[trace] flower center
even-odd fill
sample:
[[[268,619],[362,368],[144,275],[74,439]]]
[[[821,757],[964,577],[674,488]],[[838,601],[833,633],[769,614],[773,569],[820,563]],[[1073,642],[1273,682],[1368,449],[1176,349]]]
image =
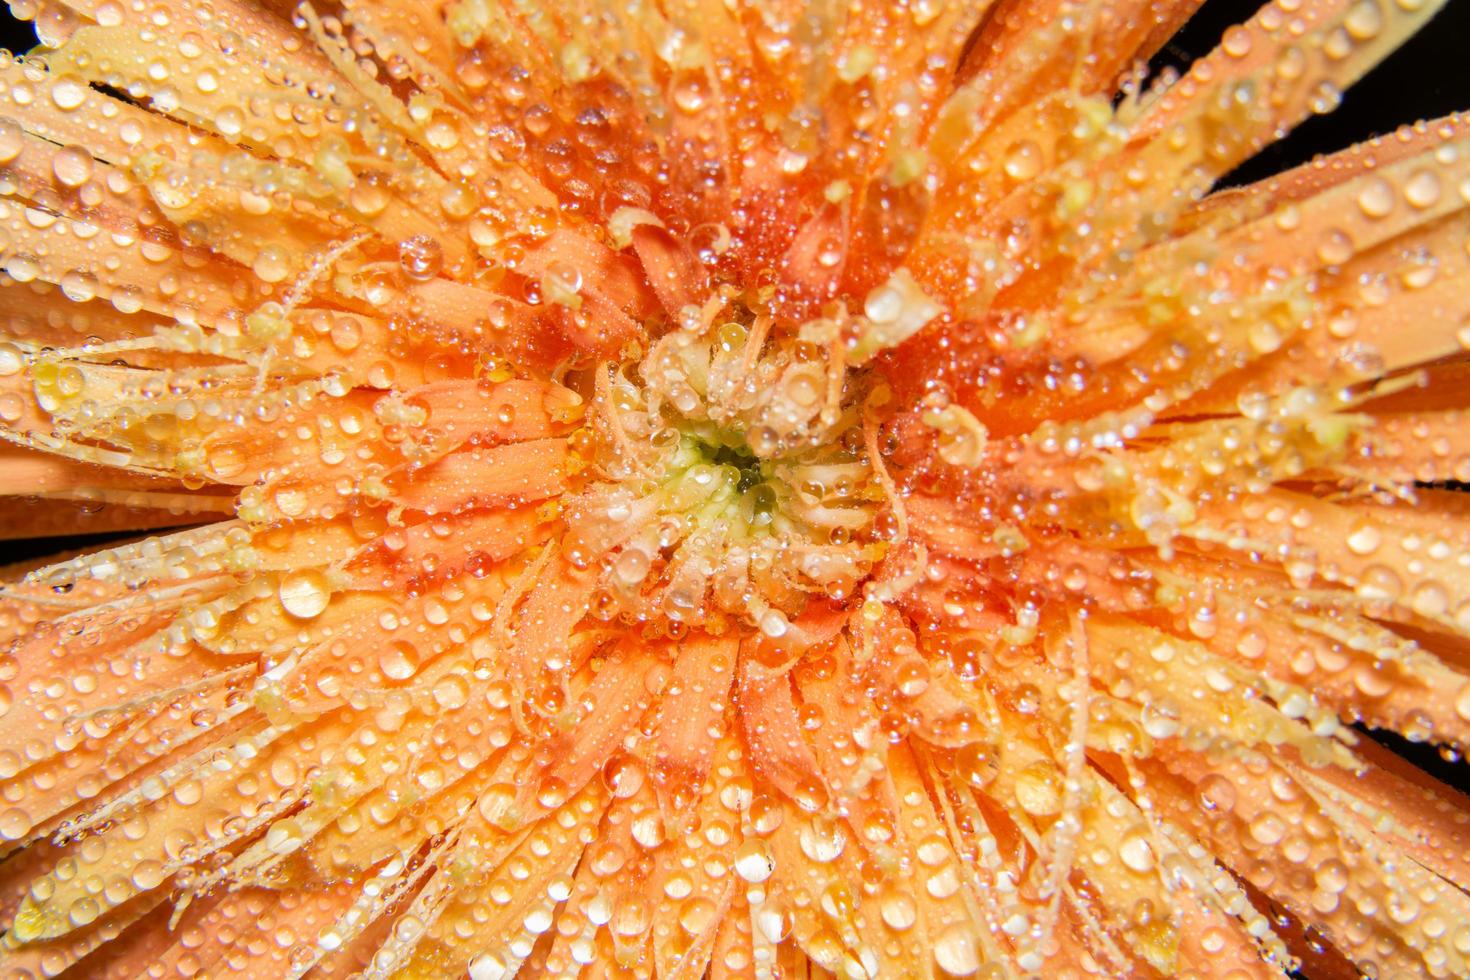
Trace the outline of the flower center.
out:
[[[812,597],[841,601],[851,596],[885,551],[874,526],[884,494],[870,450],[867,407],[882,396],[883,386],[866,373],[850,371],[841,312],[798,325],[779,325],[759,304],[726,288],[700,308],[687,307],[678,326],[660,338],[639,361],[596,367],[589,450],[593,477],[569,509],[569,557],[584,568],[600,563],[610,613],[710,628],[728,616],[754,623],[769,635],[779,636]]]

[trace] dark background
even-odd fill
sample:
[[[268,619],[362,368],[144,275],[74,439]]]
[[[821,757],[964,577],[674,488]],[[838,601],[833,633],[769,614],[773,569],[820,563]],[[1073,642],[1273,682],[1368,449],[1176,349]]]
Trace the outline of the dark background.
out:
[[[1470,0],[1451,0],[1427,26],[1346,93],[1341,106],[1331,114],[1309,119],[1285,138],[1243,166],[1228,181],[1232,183],[1249,183],[1357,142],[1391,132],[1402,125],[1470,109]],[[1168,65],[1181,68],[1213,48],[1228,27],[1246,20],[1262,5],[1258,0],[1208,0],[1197,14],[1155,60],[1154,67]]]
[[[1336,112],[1311,119],[1227,178],[1227,183],[1248,183],[1362,140],[1391,132],[1402,125],[1470,109],[1470,0],[1451,0],[1429,25],[1348,92]],[[1247,20],[1261,4],[1258,0],[1210,0],[1180,33],[1154,60],[1152,68],[1182,68],[1214,47],[1227,27]],[[1432,746],[1411,744],[1393,734],[1375,732],[1366,734],[1463,791],[1470,791],[1470,768],[1451,754],[1438,751]],[[0,564],[44,556],[48,553],[102,543],[107,537],[80,537],[0,542]],[[16,21],[0,6],[0,46],[22,52],[35,44],[30,25]]]

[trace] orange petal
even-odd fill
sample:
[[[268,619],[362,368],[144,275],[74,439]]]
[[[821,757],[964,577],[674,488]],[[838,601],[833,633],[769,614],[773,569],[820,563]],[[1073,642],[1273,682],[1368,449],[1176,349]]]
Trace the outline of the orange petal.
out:
[[[828,799],[828,791],[821,778],[817,761],[802,732],[793,695],[791,678],[786,673],[772,676],[751,662],[747,650],[743,648],[736,696],[741,726],[753,770],[788,798],[807,801]]]
[[[404,473],[390,480],[391,500],[404,508],[429,512],[453,512],[470,508],[529,502],[557,495],[564,490],[569,463],[569,451],[563,439],[542,439],[454,453],[421,470]]]
[[[680,644],[671,679],[662,692],[657,712],[650,774],[657,789],[660,807],[666,822],[675,827],[704,784],[717,742],[713,734],[723,726],[736,665],[738,640],[734,638],[699,637]]]

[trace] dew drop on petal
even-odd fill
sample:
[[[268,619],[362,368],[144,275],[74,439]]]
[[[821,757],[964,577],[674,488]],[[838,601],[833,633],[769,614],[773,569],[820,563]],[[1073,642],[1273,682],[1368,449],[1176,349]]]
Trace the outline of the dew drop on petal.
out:
[[[411,280],[422,281],[432,279],[439,274],[443,266],[443,248],[438,240],[427,236],[418,236],[404,241],[399,245],[399,264]]]
[[[935,940],[933,950],[934,959],[941,969],[952,976],[961,977],[972,976],[979,971],[981,964],[980,951],[971,927],[957,923],[946,927]]]
[[[282,606],[290,615],[303,619],[315,618],[325,610],[330,600],[330,590],[324,574],[315,570],[290,573],[282,578],[278,592]]]

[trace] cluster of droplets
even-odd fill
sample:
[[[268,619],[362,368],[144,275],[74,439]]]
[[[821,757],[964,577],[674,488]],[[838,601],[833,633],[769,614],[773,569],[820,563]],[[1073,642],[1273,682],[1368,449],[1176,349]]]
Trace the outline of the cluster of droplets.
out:
[[[598,478],[573,502],[568,551],[580,563],[602,562],[612,611],[693,626],[728,616],[753,623],[771,636],[781,636],[808,599],[816,595],[839,601],[850,598],[886,548],[873,529],[884,499],[864,437],[864,399],[872,395],[871,381],[848,371],[839,348],[809,339],[825,331],[836,338],[836,324],[807,324],[798,330],[777,327],[727,291],[703,309],[686,308],[684,322],[658,340],[640,363],[631,367],[599,366],[593,386]]]

